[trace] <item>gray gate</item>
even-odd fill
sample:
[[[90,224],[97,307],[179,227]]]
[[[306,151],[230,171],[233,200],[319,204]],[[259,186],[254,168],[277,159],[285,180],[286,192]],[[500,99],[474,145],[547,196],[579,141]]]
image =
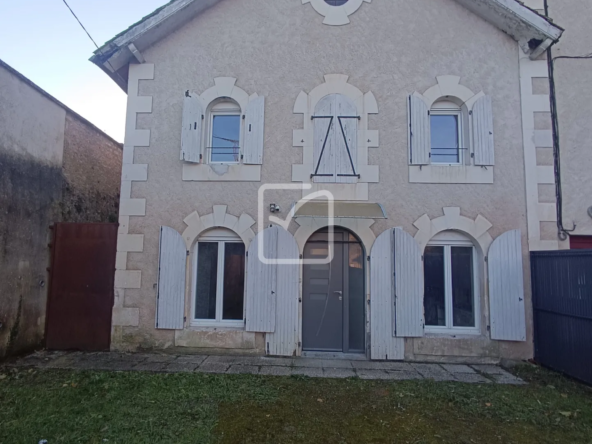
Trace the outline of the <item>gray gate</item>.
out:
[[[545,366],[563,373],[592,385],[592,250],[567,250],[569,251],[531,252],[531,263],[533,295],[535,360]]]

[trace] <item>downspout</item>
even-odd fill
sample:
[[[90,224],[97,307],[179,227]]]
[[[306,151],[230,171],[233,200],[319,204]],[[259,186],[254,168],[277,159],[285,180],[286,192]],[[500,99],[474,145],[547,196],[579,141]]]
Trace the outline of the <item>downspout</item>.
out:
[[[550,96],[550,105],[552,124],[553,152],[554,160],[554,173],[555,183],[556,207],[558,238],[563,241],[567,240],[570,232],[574,231],[576,226],[569,230],[564,228],[563,224],[561,172],[560,153],[560,143],[557,104],[556,89],[554,74],[554,63],[551,44],[547,49],[547,61],[549,74]],[[544,0],[544,7],[545,15],[549,18],[549,11],[548,0]]]

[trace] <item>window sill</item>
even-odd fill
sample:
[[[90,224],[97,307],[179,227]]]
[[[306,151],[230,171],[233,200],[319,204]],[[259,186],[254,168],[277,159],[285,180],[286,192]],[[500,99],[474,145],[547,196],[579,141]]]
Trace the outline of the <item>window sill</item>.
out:
[[[409,165],[409,179],[410,183],[427,183],[450,184],[494,184],[494,167],[487,167],[460,165],[450,165],[442,164],[436,165],[432,164],[423,166]]]
[[[473,338],[478,336],[482,336],[482,332],[477,329],[449,329],[445,328],[439,329],[431,329],[425,328],[425,337],[430,338],[443,338],[454,339]]]
[[[244,330],[245,325],[243,321],[231,322],[199,321],[195,320],[190,323],[189,329],[194,330],[208,330],[212,331],[221,330]]]
[[[261,182],[261,165],[227,164],[193,164],[183,163],[183,181],[241,182]]]

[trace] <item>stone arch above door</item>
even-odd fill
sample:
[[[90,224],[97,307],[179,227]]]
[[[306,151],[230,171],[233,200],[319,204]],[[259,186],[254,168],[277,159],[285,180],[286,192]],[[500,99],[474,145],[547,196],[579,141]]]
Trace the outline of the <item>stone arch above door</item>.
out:
[[[336,218],[335,217],[333,226],[345,228],[350,231],[359,238],[367,254],[371,249],[376,237],[370,227],[376,222],[372,219]],[[301,254],[303,254],[306,243],[311,236],[320,229],[325,228],[329,226],[329,219],[325,218],[318,218],[300,217],[294,220],[300,226],[294,236],[298,245]]]

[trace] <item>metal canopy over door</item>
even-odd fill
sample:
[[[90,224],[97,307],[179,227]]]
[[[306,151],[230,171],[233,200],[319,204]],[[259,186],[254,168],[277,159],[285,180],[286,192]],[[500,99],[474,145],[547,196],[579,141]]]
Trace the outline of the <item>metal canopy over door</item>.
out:
[[[333,260],[328,264],[304,264],[303,272],[302,333],[303,351],[343,352],[348,353],[363,353],[365,349],[365,336],[364,255],[361,243],[350,233],[340,229],[334,229]],[[329,253],[328,231],[322,230],[313,235],[309,240],[304,250],[304,259],[323,260]]]

